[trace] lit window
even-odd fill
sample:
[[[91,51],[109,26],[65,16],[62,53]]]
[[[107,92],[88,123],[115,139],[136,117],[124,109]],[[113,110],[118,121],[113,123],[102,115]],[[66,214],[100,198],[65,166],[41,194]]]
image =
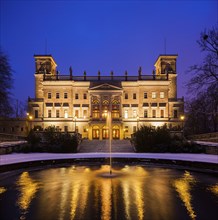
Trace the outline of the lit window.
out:
[[[136,93],[133,93],[133,99],[136,99]]]
[[[147,92],[144,92],[144,99],[147,99],[148,97],[148,96]]]
[[[128,110],[125,110],[124,113],[124,118],[127,119],[128,117]]]
[[[161,118],[164,118],[164,110],[162,109],[161,108],[160,113]]]
[[[48,95],[48,99],[51,99],[51,93],[49,91]]]
[[[133,110],[133,118],[136,118],[137,115],[136,110]]]
[[[87,110],[83,110],[83,117],[86,118],[87,116]]]
[[[93,110],[92,115],[93,118],[99,118],[100,116],[99,110]]]
[[[87,99],[87,94],[85,92],[83,95],[83,99]]]
[[[60,116],[60,110],[56,110],[56,118],[59,118]]]
[[[160,98],[162,98],[163,100],[164,96],[164,92],[160,92]]]
[[[60,94],[58,93],[56,93],[56,99],[59,99],[60,98]]]
[[[64,99],[67,99],[68,97],[68,93],[64,93]]]
[[[148,110],[144,110],[144,118],[147,118],[148,116]]]
[[[153,99],[156,98],[156,92],[152,92],[152,97]]]
[[[79,115],[79,110],[75,110],[75,117],[77,117],[78,119]]]
[[[64,118],[68,118],[68,111],[66,110],[64,110]]]
[[[128,99],[128,93],[125,93],[125,99]]]
[[[75,95],[75,99],[79,99],[79,94],[77,92]]]
[[[156,118],[156,110],[154,108],[152,111],[152,117],[155,118]]]
[[[51,110],[48,110],[48,118],[51,118]]]

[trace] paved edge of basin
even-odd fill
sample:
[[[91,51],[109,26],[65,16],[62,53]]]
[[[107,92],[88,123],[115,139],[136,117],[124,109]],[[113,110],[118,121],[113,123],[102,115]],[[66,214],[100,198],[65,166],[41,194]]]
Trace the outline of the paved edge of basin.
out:
[[[1,155],[0,158],[0,172],[3,172],[16,169],[25,168],[36,166],[47,165],[51,165],[63,163],[80,163],[85,162],[106,163],[108,158],[110,157],[110,153],[77,153],[73,154],[45,153],[29,153],[25,154],[13,153],[15,154]],[[134,163],[147,164],[151,163],[160,164],[167,164],[179,166],[184,166],[187,168],[208,169],[214,172],[218,172],[218,155],[198,154],[184,154],[176,153],[178,154],[168,153],[112,153],[111,155],[114,161],[128,162],[128,164]]]

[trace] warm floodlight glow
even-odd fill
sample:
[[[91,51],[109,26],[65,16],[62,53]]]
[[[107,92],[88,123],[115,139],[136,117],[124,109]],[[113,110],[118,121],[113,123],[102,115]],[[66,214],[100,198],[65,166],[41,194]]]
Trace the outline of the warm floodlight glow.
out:
[[[162,122],[152,122],[151,125],[157,127],[165,126],[164,125],[164,123]]]
[[[29,115],[29,119],[32,120],[33,118],[33,116],[31,115]]]
[[[186,119],[185,118],[185,116],[183,115],[179,118],[182,120]]]

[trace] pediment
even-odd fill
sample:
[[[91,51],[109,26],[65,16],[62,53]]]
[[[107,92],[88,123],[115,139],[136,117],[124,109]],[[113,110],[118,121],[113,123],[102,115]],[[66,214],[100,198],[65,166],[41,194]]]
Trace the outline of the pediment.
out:
[[[89,89],[92,90],[121,90],[122,88],[106,83],[104,83],[99,85],[98,85],[91,88]]]

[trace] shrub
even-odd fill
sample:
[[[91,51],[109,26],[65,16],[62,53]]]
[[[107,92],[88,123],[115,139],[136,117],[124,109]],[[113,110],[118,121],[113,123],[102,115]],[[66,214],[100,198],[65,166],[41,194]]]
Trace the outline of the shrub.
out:
[[[175,136],[171,136],[170,132],[167,128],[166,126],[155,128],[145,126],[141,126],[139,130],[132,135],[131,142],[134,145],[136,152],[158,152],[185,153],[201,153],[205,152],[205,148],[197,145],[184,139],[183,137]]]

